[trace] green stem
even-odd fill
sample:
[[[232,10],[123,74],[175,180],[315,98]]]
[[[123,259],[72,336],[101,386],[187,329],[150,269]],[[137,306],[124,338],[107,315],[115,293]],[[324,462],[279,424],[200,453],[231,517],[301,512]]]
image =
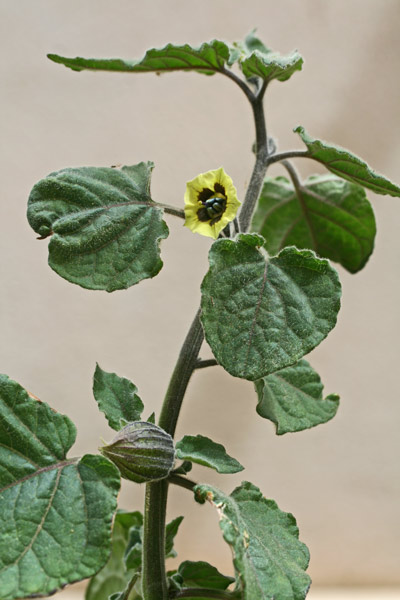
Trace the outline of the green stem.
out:
[[[256,134],[256,160],[244,201],[239,217],[239,223],[242,231],[247,231],[250,225],[252,217],[262,186],[268,164],[268,148],[267,135],[262,97],[262,94],[260,98],[255,98],[251,103],[255,122]]]
[[[181,209],[165,204],[161,203],[157,203],[157,206],[159,206],[163,208],[166,213],[176,216],[180,218],[185,219],[185,214],[183,209]]]
[[[182,403],[190,378],[197,365],[199,352],[204,338],[204,334],[200,320],[200,309],[199,309],[190,328],[182,347],[165,396],[158,424],[162,428],[166,431],[173,437],[175,433],[176,426]]]
[[[284,152],[270,156],[267,160],[268,166],[277,162],[292,158],[307,158],[311,156],[307,150],[294,150],[290,151]]]
[[[209,367],[212,366],[217,366],[220,364],[214,359],[202,359],[204,360],[198,359],[197,363],[196,364],[196,370]]]
[[[168,483],[163,481],[146,484],[146,495],[143,542],[143,575],[142,582],[143,600],[167,600],[167,587],[164,558],[165,548],[165,519]],[[158,424],[173,437],[185,393],[190,379],[198,364],[198,357],[204,336],[200,320],[200,309],[199,309],[187,335],[181,350],[164,399]],[[242,88],[251,104],[255,121],[256,137],[256,160],[239,219],[241,230],[246,231],[249,227],[256,203],[260,193],[267,167],[268,153],[267,135],[263,105],[263,95],[267,86],[263,86],[259,97],[255,96],[244,82],[230,72],[226,74]],[[209,590],[208,597],[233,598],[232,593]],[[205,590],[201,590],[204,598],[207,596]]]
[[[138,571],[137,571],[132,578],[127,587],[121,599],[122,600],[128,600],[131,593],[134,588],[135,585],[140,576],[140,572]]]
[[[168,482],[179,486],[189,490],[192,491],[197,484],[197,483],[185,477],[179,475],[173,474],[171,474],[168,478]]]
[[[165,517],[167,501],[167,492],[168,484],[165,479],[159,482],[147,483],[146,488],[146,497],[144,517],[143,548],[143,577],[142,582],[143,600],[167,600],[167,586],[165,570]],[[169,433],[174,436],[177,422],[184,395],[191,376],[196,367],[199,352],[204,336],[199,317],[201,311],[198,310],[181,350],[166,393],[159,420],[159,426]]]
[[[165,566],[165,527],[168,485],[166,480],[146,484],[145,514],[144,519],[143,541],[142,580],[143,600],[165,600],[167,597],[167,586]]]

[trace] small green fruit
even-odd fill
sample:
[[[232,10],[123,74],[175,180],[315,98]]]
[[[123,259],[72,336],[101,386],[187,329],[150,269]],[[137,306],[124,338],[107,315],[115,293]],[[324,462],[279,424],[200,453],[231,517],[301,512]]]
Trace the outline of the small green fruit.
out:
[[[154,481],[167,478],[174,465],[175,451],[172,437],[157,425],[142,421],[134,421],[121,429],[111,443],[100,448],[100,452],[114,463],[120,471],[123,478],[139,483]]]

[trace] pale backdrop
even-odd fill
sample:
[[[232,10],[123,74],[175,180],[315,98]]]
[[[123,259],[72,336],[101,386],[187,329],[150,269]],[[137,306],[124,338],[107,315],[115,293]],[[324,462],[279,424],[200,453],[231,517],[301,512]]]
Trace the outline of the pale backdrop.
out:
[[[398,0],[246,0],[152,0],[0,0],[1,79],[1,200],[0,204],[1,284],[1,370],[57,409],[68,414],[80,427],[75,452],[96,451],[101,436],[108,440],[112,435],[91,396],[91,382],[96,360],[103,368],[133,379],[146,405],[146,413],[157,412],[180,346],[199,300],[199,284],[207,267],[208,239],[193,235],[170,217],[171,235],[161,246],[165,267],[157,277],[121,293],[90,292],[64,281],[47,267],[47,241],[37,241],[25,219],[26,200],[33,184],[50,172],[67,166],[131,164],[147,159],[156,162],[152,188],[155,200],[181,206],[186,181],[203,171],[224,165],[242,196],[252,168],[253,125],[245,97],[229,79],[191,74],[137,75],[73,72],[46,60],[47,51],[69,56],[140,57],[148,47],[161,47],[167,42],[196,44],[215,38],[238,40],[255,27],[268,45],[285,53],[296,48],[305,56],[304,70],[286,83],[273,82],[266,102],[269,132],[278,138],[281,150],[302,147],[291,128],[302,123],[312,134],[352,149],[377,169],[400,183],[400,4]],[[399,332],[400,200],[369,194],[376,210],[378,229],[375,253],[362,273],[352,277],[339,268],[343,286],[343,304],[337,328],[311,357],[325,384],[327,393],[341,393],[341,407],[335,421],[310,431],[277,438],[272,425],[255,414],[256,399],[251,383],[232,378],[219,367],[200,372],[193,376],[177,435],[203,433],[222,443],[247,467],[244,475],[285,510],[293,512],[312,555],[310,573],[317,584],[400,584],[399,447]],[[181,559],[205,559],[230,572],[230,550],[223,544],[212,507],[195,505],[187,491],[172,490],[168,517],[187,514],[176,543]],[[229,492],[244,476],[219,476],[199,466],[192,477],[213,482]],[[125,508],[141,508],[143,488],[133,486],[122,493],[121,502]],[[304,175],[318,168],[297,162]]]

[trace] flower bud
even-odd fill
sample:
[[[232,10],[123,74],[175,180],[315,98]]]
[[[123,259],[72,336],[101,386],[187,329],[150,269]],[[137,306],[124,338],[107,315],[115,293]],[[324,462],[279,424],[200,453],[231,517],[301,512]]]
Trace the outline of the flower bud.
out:
[[[169,434],[155,424],[141,421],[134,421],[121,429],[111,443],[100,448],[101,453],[112,461],[118,468],[123,478],[139,483],[159,480],[167,477],[174,466],[175,453],[173,439]]]

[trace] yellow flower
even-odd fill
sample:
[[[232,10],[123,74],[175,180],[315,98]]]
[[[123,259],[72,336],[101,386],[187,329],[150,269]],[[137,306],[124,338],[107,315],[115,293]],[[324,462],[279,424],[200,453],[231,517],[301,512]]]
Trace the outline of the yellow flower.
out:
[[[185,226],[197,233],[216,239],[227,224],[235,218],[240,203],[237,197],[236,189],[231,179],[221,166],[221,168],[203,173],[187,183],[185,195]]]

